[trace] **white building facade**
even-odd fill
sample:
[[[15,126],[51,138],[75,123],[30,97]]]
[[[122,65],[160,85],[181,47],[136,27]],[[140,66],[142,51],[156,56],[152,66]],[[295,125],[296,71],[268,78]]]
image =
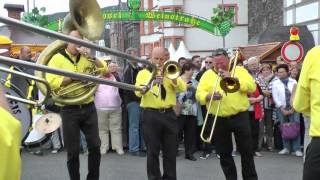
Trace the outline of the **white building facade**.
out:
[[[248,45],[248,0],[224,0],[223,7],[226,9],[233,8],[235,12],[234,22],[236,26],[232,28],[229,34],[225,37],[225,41],[223,43],[223,38],[219,36],[215,36],[205,31],[186,24],[181,24],[173,22],[167,22],[145,21],[140,23],[141,47],[141,55],[147,57],[149,56],[153,48],[159,46],[169,47],[170,43],[177,49],[181,41],[184,41],[187,48],[194,55],[206,56],[211,54],[212,50],[223,47],[228,48]],[[222,6],[222,0],[142,0],[142,6],[145,10],[147,9],[151,10],[152,9],[168,11],[178,11],[203,17],[210,20],[213,15],[213,8],[220,6]]]
[[[309,30],[312,34],[314,38],[315,44],[318,45],[320,44],[320,0],[284,0],[284,25],[288,26],[291,25],[307,25],[307,26]]]

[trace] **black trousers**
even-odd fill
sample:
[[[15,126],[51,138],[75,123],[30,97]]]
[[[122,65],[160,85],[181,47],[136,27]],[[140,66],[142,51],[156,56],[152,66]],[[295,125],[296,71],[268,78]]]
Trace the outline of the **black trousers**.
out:
[[[89,155],[88,156],[88,171],[87,180],[99,180],[99,171],[101,155],[100,154],[100,144],[101,144],[98,132],[98,125],[96,109],[94,103],[90,103],[92,104],[83,107],[77,106],[67,106],[61,109],[60,113],[62,118],[63,124],[64,141],[67,152],[67,164],[69,175],[71,180],[80,180],[79,166],[80,136],[80,128],[85,135],[87,142]]]
[[[214,136],[216,149],[217,152],[220,156],[220,163],[225,176],[227,180],[237,180],[237,173],[235,164],[232,155],[233,148],[232,139],[232,131],[234,134],[238,150],[241,156],[242,174],[243,180],[256,180],[258,179],[254,163],[252,146],[251,133],[249,121],[249,115],[247,111],[245,112],[241,112],[233,116],[226,118],[222,118],[218,117],[216,124]]]
[[[196,141],[197,123],[196,116],[188,115],[180,115],[178,118],[179,133],[180,132],[184,134],[185,156],[186,155],[192,155],[196,150]],[[177,142],[177,146],[178,148],[179,139],[178,137]]]
[[[204,137],[207,138],[210,136],[211,130],[214,123],[214,117],[210,114],[209,113],[205,129],[204,130]],[[212,138],[210,143],[204,142],[201,140],[203,144],[203,152],[207,154],[208,154],[212,153],[215,144],[214,143],[214,138]],[[200,137],[201,135],[201,130],[199,136]],[[203,129],[203,124],[202,127]]]
[[[269,149],[273,147],[273,128],[272,109],[264,109],[264,121],[265,129],[266,143],[268,149],[269,147]]]
[[[320,138],[312,138],[312,139],[310,143],[307,148],[306,152],[306,156],[304,165],[303,174],[303,180],[318,180],[320,176]]]
[[[144,138],[147,150],[147,172],[148,180],[176,180],[176,153],[177,141],[178,127],[177,118],[173,110],[169,110],[164,112],[158,110],[142,109],[142,119],[141,121],[143,137]],[[159,164],[159,158],[160,146],[163,152],[163,175],[161,175]]]
[[[258,147],[259,139],[259,120],[256,120],[255,117],[255,112],[253,111],[249,111],[249,119],[251,130],[252,144],[253,152],[255,152],[259,151]]]

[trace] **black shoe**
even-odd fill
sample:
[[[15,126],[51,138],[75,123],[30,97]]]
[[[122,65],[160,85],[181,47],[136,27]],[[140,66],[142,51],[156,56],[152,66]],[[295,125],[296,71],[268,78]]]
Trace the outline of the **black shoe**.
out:
[[[200,159],[208,159],[211,153],[203,152],[201,156],[200,155]]]
[[[180,154],[180,151],[178,150],[177,149],[176,156],[177,158]]]
[[[133,156],[144,157],[146,156],[146,153],[141,151],[136,151],[138,152],[130,152],[129,154]]]
[[[42,150],[36,150],[38,151],[34,151],[30,153],[33,154],[37,156],[43,156],[44,154]]]
[[[187,155],[186,154],[185,159],[188,159],[192,161],[196,161],[197,159],[193,156],[195,155]]]

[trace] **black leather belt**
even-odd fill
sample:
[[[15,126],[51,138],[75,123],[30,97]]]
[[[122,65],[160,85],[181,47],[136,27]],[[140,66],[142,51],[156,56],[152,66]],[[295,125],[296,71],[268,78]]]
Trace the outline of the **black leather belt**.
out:
[[[172,112],[173,110],[173,108],[171,107],[169,108],[143,108],[144,110],[151,111],[157,111],[161,113]]]
[[[77,105],[68,105],[61,108],[63,109],[79,109],[86,108],[90,107],[94,105],[94,102],[90,102],[92,103]]]

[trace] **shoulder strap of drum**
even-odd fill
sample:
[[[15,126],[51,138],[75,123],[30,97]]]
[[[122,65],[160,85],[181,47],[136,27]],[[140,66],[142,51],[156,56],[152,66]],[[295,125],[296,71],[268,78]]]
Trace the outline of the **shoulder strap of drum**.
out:
[[[68,54],[66,53],[65,49],[63,49],[58,52],[67,59],[73,64],[75,63],[73,61]],[[79,62],[80,58],[81,55],[79,54],[77,55],[76,64]]]

